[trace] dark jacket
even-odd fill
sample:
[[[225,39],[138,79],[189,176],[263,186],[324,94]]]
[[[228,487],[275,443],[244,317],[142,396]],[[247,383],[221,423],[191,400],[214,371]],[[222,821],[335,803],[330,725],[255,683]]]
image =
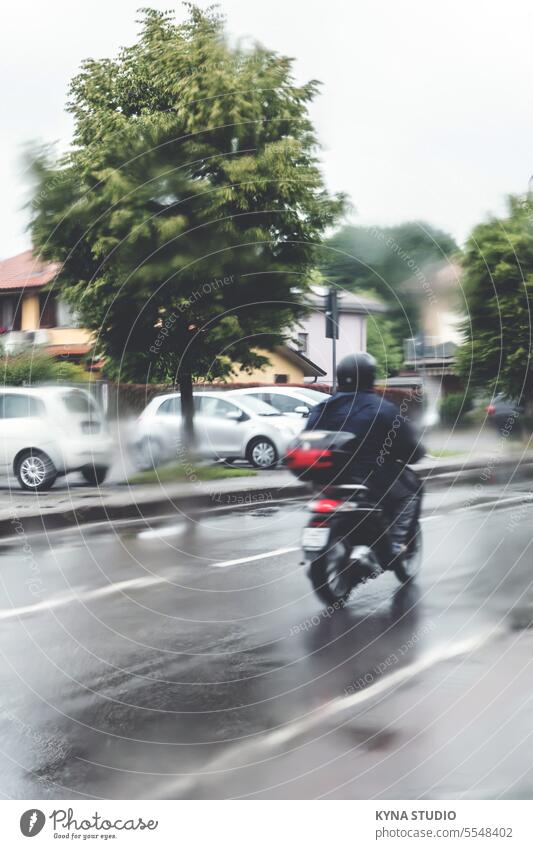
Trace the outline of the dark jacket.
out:
[[[307,420],[305,430],[322,430],[351,432],[356,436],[358,445],[353,462],[353,476],[360,480],[367,480],[377,491],[384,492],[397,480],[402,469],[408,463],[413,463],[423,457],[425,452],[406,416],[407,410],[402,407],[398,408],[372,391],[361,391],[354,393],[339,392],[313,408]]]

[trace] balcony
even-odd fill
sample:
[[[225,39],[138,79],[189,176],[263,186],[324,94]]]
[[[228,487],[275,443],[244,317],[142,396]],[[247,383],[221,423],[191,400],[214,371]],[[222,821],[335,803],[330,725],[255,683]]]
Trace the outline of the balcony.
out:
[[[413,338],[404,340],[404,362],[406,366],[417,368],[423,368],[432,367],[441,368],[448,367],[454,364],[457,345],[453,342],[442,342],[436,337],[427,337],[423,339],[419,338]]]
[[[25,348],[36,345],[46,345],[48,341],[48,331],[44,329],[29,331],[9,331],[0,335],[0,344],[3,354],[12,355]]]

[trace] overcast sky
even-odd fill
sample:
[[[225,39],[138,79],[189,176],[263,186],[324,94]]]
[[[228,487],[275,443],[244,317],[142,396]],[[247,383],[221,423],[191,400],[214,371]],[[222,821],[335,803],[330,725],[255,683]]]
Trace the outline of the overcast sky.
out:
[[[506,193],[525,191],[533,168],[533,121],[532,98],[533,12],[529,0],[449,0],[439,3],[429,0],[320,0],[225,0],[220,4],[227,16],[229,33],[236,37],[250,37],[295,58],[297,79],[319,78],[324,87],[312,110],[323,149],[323,165],[329,189],[347,191],[354,205],[353,221],[362,224],[387,224],[422,218],[452,233],[461,242],[474,224],[491,212],[502,212]],[[119,47],[136,39],[136,9],[143,4],[165,9],[174,7],[171,0],[30,0],[22,1],[3,4],[0,43],[2,132],[0,166],[2,188],[0,254],[3,259],[30,246],[23,206],[26,188],[20,153],[28,140],[58,141],[65,147],[71,135],[71,122],[64,109],[68,84],[83,58],[114,55]],[[175,4],[178,16],[183,16],[182,4]]]

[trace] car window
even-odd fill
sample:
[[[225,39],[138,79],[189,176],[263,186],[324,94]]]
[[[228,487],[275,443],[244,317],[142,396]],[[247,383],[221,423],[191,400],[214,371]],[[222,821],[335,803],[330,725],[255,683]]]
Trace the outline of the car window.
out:
[[[286,395],[278,393],[271,393],[270,404],[277,410],[282,413],[294,412],[297,407],[307,406],[305,401]]]
[[[164,400],[162,404],[158,407],[156,415],[181,415],[181,400],[178,396]]]
[[[252,413],[264,416],[273,415],[277,415],[277,412],[270,404],[266,403],[255,396],[249,395],[243,395],[238,398],[240,403],[244,409]]]
[[[244,393],[239,396],[241,402],[246,403],[257,401],[261,403],[270,405],[270,393],[257,391],[258,392]]]
[[[85,392],[73,390],[62,394],[62,400],[69,413],[82,414],[98,413],[98,408],[89,396]]]
[[[317,390],[309,389],[305,387],[298,387],[298,394],[303,394],[315,403],[319,403],[325,401],[329,397],[328,393],[321,392]]]
[[[45,417],[45,406],[42,400],[30,395],[20,394],[7,394],[0,397],[0,417],[6,419],[36,417]]]
[[[240,412],[239,408],[235,405],[225,400],[211,396],[202,396],[197,399],[200,401],[200,410],[203,415],[210,416],[224,417],[230,412]]]

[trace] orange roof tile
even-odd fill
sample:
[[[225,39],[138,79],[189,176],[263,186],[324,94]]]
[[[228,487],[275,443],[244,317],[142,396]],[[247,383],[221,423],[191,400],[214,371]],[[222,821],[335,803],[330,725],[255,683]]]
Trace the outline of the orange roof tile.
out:
[[[59,263],[47,262],[35,257],[31,249],[22,253],[4,260],[0,260],[0,290],[18,290],[26,288],[35,288],[43,286],[51,281],[57,273],[60,267]]]

